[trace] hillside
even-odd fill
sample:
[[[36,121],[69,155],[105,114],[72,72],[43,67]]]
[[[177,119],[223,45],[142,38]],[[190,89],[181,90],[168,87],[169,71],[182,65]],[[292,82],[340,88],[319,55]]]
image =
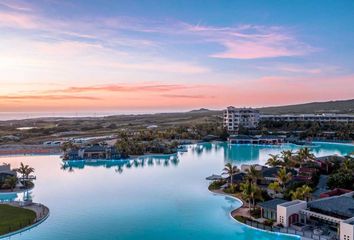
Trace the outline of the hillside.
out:
[[[315,102],[302,104],[282,106],[269,107],[259,108],[262,114],[287,114],[294,113],[292,114],[311,113],[337,113],[354,114],[354,99],[349,100],[343,100],[323,102]]]

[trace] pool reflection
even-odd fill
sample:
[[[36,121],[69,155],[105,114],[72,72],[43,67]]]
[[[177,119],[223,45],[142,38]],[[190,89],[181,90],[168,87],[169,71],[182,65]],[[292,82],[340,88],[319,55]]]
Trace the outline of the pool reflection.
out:
[[[112,168],[119,174],[123,173],[124,169],[140,168],[158,166],[166,167],[173,166],[177,166],[180,161],[178,155],[169,155],[163,156],[165,155],[153,156],[144,156],[132,159],[112,160],[72,160],[66,161],[61,164],[61,170],[69,172],[73,172],[77,169],[83,169],[86,167],[101,167],[110,169]]]

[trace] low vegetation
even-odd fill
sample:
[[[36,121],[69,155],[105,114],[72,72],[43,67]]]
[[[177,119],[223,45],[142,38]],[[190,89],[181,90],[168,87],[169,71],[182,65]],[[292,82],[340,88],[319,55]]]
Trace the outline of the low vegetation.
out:
[[[36,218],[36,213],[31,210],[26,209],[7,205],[0,204],[0,235],[1,235],[18,230],[29,225],[33,224]]]

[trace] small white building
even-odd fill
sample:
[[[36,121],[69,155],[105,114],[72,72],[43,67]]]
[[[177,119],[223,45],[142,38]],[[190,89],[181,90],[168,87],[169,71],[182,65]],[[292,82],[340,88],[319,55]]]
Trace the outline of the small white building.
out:
[[[354,217],[349,219],[348,219],[340,223],[340,240],[353,240],[354,238]]]
[[[277,205],[277,223],[282,225],[285,227],[291,227],[292,224],[299,222],[305,224],[309,221],[313,223],[316,222],[322,226],[332,230],[336,233],[340,240],[354,240],[354,192],[350,192],[341,195],[323,198],[308,202],[297,200],[280,204]]]
[[[300,214],[299,215],[300,210],[306,209],[307,207],[307,201],[295,200],[294,201],[282,203],[282,204],[277,205],[277,223],[283,225],[284,227],[288,227],[292,224],[298,222],[299,222]]]

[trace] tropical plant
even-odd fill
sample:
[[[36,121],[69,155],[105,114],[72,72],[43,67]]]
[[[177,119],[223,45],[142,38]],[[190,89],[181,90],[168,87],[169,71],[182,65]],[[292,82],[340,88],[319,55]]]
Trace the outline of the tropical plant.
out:
[[[63,145],[62,143],[60,147],[63,152],[65,152],[71,149],[77,149],[78,147],[71,141],[66,141],[68,142],[64,142]]]
[[[294,156],[294,152],[291,150],[283,150],[281,153],[281,157],[283,161],[283,165],[287,167],[293,166],[292,165]]]
[[[282,192],[280,191],[282,190],[279,184],[280,183],[276,181],[271,183],[268,185],[268,187],[269,189],[274,191],[276,193]]]
[[[295,191],[291,191],[290,193],[292,200],[297,200],[295,199],[304,200],[308,201],[311,195],[312,189],[312,188],[307,185],[302,185],[304,186],[298,187]]]
[[[22,180],[24,180],[25,176],[27,171],[28,165],[24,165],[21,161],[20,166],[17,170],[18,173],[22,175]]]
[[[230,163],[226,163],[222,174],[225,175],[229,176],[230,178],[230,182],[228,183],[233,184],[233,178],[234,174],[238,173],[239,171],[239,169],[235,166]]]
[[[312,154],[310,149],[308,147],[304,147],[304,148],[299,149],[297,153],[298,161],[299,159],[300,163],[302,163],[306,161],[307,160],[313,160],[315,158],[314,154]]]
[[[343,171],[348,172],[352,172],[354,175],[354,160],[350,158],[347,157],[343,162],[341,168],[339,168]]]
[[[262,194],[261,190],[257,185],[252,183],[248,181],[245,182],[240,184],[240,189],[244,198],[244,199],[248,201],[250,212],[251,210],[251,206],[252,206],[254,210],[255,206],[255,201],[258,199],[262,199]]]
[[[283,164],[282,163],[281,159],[280,159],[278,154],[274,155],[273,154],[269,154],[270,157],[269,158],[266,163],[266,165],[273,167],[279,166]]]
[[[16,186],[18,180],[16,176],[10,176],[11,177],[7,177],[5,180],[3,185],[2,186],[3,188],[7,188],[11,189],[12,192]]]
[[[352,173],[344,171],[338,171],[340,172],[330,175],[327,185],[330,189],[335,188],[339,188],[350,189],[354,190],[354,177]]]
[[[22,175],[22,179],[24,182],[25,178],[28,178],[30,174],[34,172],[34,168],[33,168],[28,165],[24,165],[21,161],[20,166],[17,170],[17,172],[21,174]]]
[[[257,170],[255,165],[251,165],[247,170],[246,168],[246,178],[253,183],[256,184],[258,179],[259,179],[263,176],[261,176],[261,172]]]
[[[26,178],[29,178],[30,174],[34,173],[35,169],[32,167],[30,167],[27,165],[26,164],[27,168],[25,172],[25,173]]]
[[[283,168],[280,168],[277,175],[277,180],[281,188],[282,192],[284,192],[286,184],[292,179],[292,175],[289,171],[288,173],[287,170],[284,166]]]

